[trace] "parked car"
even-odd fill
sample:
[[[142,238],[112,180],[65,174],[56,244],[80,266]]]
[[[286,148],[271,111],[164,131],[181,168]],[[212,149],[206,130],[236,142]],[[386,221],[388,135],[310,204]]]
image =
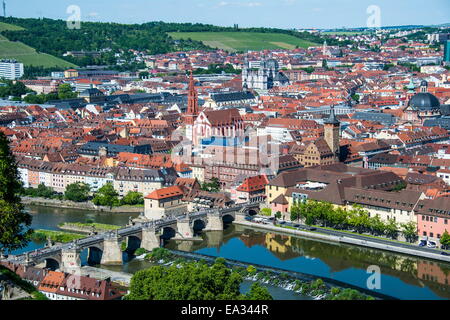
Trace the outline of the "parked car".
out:
[[[287,224],[285,223],[287,222],[283,221],[278,222],[282,225]]]
[[[423,247],[427,245],[427,240],[421,240],[418,245],[418,246]]]
[[[448,256],[450,256],[450,253],[445,252],[441,252],[441,255]]]
[[[295,228],[299,228],[300,226],[300,224],[295,224],[293,225]]]
[[[314,231],[318,229],[314,227],[309,227],[310,232],[311,231]]]
[[[432,241],[428,241],[427,247],[430,248],[436,248],[437,246],[436,242]]]

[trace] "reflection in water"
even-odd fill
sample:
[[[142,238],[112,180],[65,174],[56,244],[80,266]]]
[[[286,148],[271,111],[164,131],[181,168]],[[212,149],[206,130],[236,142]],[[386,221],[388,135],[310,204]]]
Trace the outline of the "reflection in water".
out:
[[[205,241],[166,241],[166,247],[183,251],[196,252],[212,256],[217,256],[249,263],[264,265],[334,279],[361,287],[365,287],[368,276],[366,272],[368,265],[378,265],[382,271],[381,288],[378,292],[404,299],[450,299],[450,264],[360,247],[340,244],[266,232],[257,231],[238,225],[228,225],[224,231],[204,232],[200,234]],[[85,222],[88,218],[100,223],[120,225],[126,225],[130,216],[136,216],[136,214],[104,213],[80,210],[40,207],[26,207],[33,216],[32,228],[57,230],[60,223],[67,222]],[[124,261],[129,261],[124,266],[111,267],[111,269],[132,273],[151,266],[147,261],[129,260],[128,254],[124,252]],[[46,244],[32,242],[25,248],[12,253],[17,253],[42,247]],[[88,250],[83,250],[81,258],[83,262],[87,261]]]
[[[214,256],[218,256],[250,263],[265,265],[335,279],[361,287],[365,287],[368,276],[366,270],[371,265],[378,265],[382,272],[381,288],[378,292],[404,299],[450,299],[450,264],[442,263],[383,251],[308,239],[286,235],[257,231],[238,225],[231,225],[223,232],[206,232],[202,235],[204,242],[169,241],[167,248],[187,251],[191,251]]]
[[[74,209],[59,208],[40,206],[26,206],[25,210],[31,214],[33,218],[31,227],[36,230],[36,229],[59,230],[58,225],[67,222],[86,222],[89,220],[100,223],[124,226],[127,224],[130,216],[135,217],[139,215],[135,213],[121,213],[103,212]],[[27,247],[11,252],[11,254],[16,254],[37,249],[45,246],[45,242],[30,242]]]

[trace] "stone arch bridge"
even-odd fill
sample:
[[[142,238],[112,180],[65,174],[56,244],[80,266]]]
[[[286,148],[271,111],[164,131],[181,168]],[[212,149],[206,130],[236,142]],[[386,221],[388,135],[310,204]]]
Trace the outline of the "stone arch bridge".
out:
[[[9,262],[31,266],[42,265],[48,268],[55,269],[70,273],[78,271],[81,266],[81,260],[80,255],[84,250],[88,250],[88,260],[101,264],[123,264],[122,242],[126,242],[128,250],[132,251],[141,247],[150,251],[161,246],[162,239],[194,240],[195,231],[201,230],[208,231],[221,231],[224,227],[224,222],[243,221],[248,216],[259,214],[260,208],[260,203],[248,203],[224,209],[203,209],[199,211],[187,213],[179,216],[169,217],[164,219],[133,223],[121,229],[94,235],[65,244],[48,247],[18,255],[7,257]]]

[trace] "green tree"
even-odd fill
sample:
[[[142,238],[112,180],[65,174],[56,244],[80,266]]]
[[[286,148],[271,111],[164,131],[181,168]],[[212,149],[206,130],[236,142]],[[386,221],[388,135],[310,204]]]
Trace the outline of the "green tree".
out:
[[[450,245],[450,236],[446,229],[440,239],[440,242],[444,249],[448,249]]]
[[[393,239],[397,239],[399,231],[399,227],[397,223],[393,220],[395,219],[388,219],[388,221],[386,224],[386,230],[385,232],[386,236],[387,236]]]
[[[111,208],[114,206],[118,206],[120,202],[119,201],[118,194],[115,190],[112,184],[112,183],[109,182],[100,188],[98,192],[95,195],[93,199],[93,203],[96,205],[105,206],[107,206]]]
[[[356,205],[354,205],[352,209],[349,213],[349,224],[359,233],[363,233],[368,230],[370,229],[370,218],[368,212],[360,206]]]
[[[32,220],[32,216],[24,211],[20,197],[20,193],[22,189],[22,185],[20,181],[16,161],[9,147],[7,137],[0,131],[0,251],[11,251],[26,246],[32,235],[33,231],[30,227]]]
[[[295,202],[291,208],[290,213],[290,220],[293,221],[298,220],[300,218],[299,213],[299,206]]]
[[[382,221],[378,215],[376,215],[376,216],[370,219],[370,227],[372,234],[379,236],[384,235],[386,231],[386,226],[384,222]]]
[[[163,266],[155,266],[149,269],[138,271],[132,278],[130,288],[130,293],[124,298],[127,300],[231,300],[242,299],[245,297],[240,294],[240,288],[243,278],[238,272],[232,270],[225,265],[224,260],[219,258],[215,262],[211,267],[202,262],[182,262],[178,265],[174,265],[168,268]],[[253,298],[262,297],[266,297],[265,292],[257,287],[255,287],[251,296]]]
[[[211,182],[204,182],[201,187],[202,190],[212,192],[219,192],[221,187],[218,178],[215,178],[215,177],[211,179]]]
[[[410,221],[410,222],[402,224],[401,227],[402,232],[408,242],[415,242],[418,236],[417,233],[417,225],[414,221]]]
[[[125,205],[133,205],[144,204],[144,201],[143,194],[138,192],[132,191],[130,191],[122,198],[121,203]]]
[[[77,98],[77,93],[72,91],[72,89],[71,85],[66,83],[67,84],[61,84],[58,89],[58,98],[62,100],[67,99]]]
[[[273,300],[273,298],[266,287],[264,287],[257,282],[256,282],[251,285],[250,291],[245,295],[245,299],[248,300]]]
[[[276,219],[281,219],[282,215],[283,214],[279,211],[277,211],[275,215]]]
[[[83,202],[88,200],[89,198],[90,186],[84,183],[72,183],[67,186],[64,195],[65,199],[77,202]]]
[[[261,214],[267,216],[271,216],[272,212],[273,211],[269,208],[265,208],[261,209]]]

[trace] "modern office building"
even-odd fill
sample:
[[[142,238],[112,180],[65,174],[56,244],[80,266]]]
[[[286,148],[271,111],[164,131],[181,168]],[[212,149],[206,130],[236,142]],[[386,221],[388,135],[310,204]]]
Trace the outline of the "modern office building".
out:
[[[449,63],[450,63],[450,40],[448,40],[444,42],[444,62]]]
[[[24,73],[24,68],[23,64],[15,60],[0,60],[0,79],[16,80],[22,77]]]

